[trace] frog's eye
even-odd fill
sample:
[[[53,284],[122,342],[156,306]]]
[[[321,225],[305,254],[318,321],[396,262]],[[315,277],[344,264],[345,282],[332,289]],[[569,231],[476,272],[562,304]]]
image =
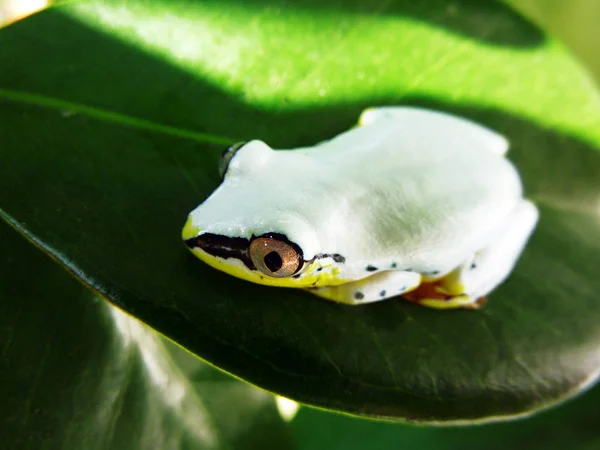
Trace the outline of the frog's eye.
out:
[[[223,179],[227,170],[230,162],[235,155],[237,151],[238,151],[248,142],[239,142],[232,145],[224,151],[221,157],[219,164],[219,174]]]
[[[278,239],[266,237],[260,237],[253,240],[249,248],[251,258],[256,268],[263,273],[269,276],[279,278],[290,276],[297,272],[301,264],[301,258],[299,252],[289,243]]]

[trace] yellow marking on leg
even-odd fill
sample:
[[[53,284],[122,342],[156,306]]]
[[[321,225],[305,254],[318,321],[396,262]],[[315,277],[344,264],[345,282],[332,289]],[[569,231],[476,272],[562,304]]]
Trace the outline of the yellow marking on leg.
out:
[[[308,292],[331,301],[348,304],[355,304],[353,295],[355,291],[360,291],[362,287],[373,282],[369,277],[363,279],[336,285],[325,285],[320,288],[319,287],[306,289]]]
[[[466,295],[460,295],[446,299],[424,298],[418,300],[417,303],[429,307],[439,309],[451,309],[468,307],[472,307],[473,303],[472,299]]]

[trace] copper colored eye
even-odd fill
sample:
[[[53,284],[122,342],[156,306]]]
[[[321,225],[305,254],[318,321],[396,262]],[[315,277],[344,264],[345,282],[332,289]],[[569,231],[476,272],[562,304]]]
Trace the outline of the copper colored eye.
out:
[[[283,241],[277,239],[261,237],[253,240],[249,248],[251,259],[258,270],[269,276],[279,278],[290,276],[297,272],[300,265],[300,256],[293,246]]]

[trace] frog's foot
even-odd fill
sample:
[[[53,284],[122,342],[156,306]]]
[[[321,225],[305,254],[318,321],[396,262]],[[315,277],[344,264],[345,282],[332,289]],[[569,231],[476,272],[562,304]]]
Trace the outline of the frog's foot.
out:
[[[424,282],[415,289],[402,295],[403,299],[425,306],[438,309],[452,309],[457,308],[476,309],[485,303],[485,298],[473,298],[464,292],[464,287],[455,281],[455,274],[453,273],[441,279],[430,282]]]
[[[447,146],[449,142],[457,142],[464,146],[485,149],[500,156],[505,154],[509,147],[508,141],[501,135],[487,128],[463,118],[449,114],[415,107],[377,107],[365,109],[358,120],[358,126],[365,126],[383,120],[398,120],[408,129],[415,129],[436,130],[435,134],[441,145]]]
[[[418,288],[402,296],[408,300],[426,306],[445,309],[450,308],[462,308],[477,309],[486,302],[485,296],[495,288],[508,277],[520,255],[537,221],[538,215],[537,209],[529,200],[522,200],[499,229],[492,240],[492,244],[476,253],[473,258],[442,278],[434,281],[425,281]]]
[[[390,270],[377,273],[369,277],[359,280],[335,286],[329,286],[307,289],[307,291],[324,298],[342,303],[356,305],[364,304],[378,301],[397,296],[416,288],[421,284],[421,275],[417,273],[397,270]]]

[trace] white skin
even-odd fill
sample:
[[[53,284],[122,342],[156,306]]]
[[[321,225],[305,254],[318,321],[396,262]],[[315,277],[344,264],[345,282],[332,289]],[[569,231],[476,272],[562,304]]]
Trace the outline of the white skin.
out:
[[[510,274],[536,224],[538,215],[536,207],[522,196],[520,177],[505,156],[509,144],[503,137],[479,125],[451,115],[416,108],[384,107],[364,111],[357,127],[313,147],[275,151],[260,141],[251,141],[239,149],[229,163],[224,181],[214,193],[191,213],[183,232],[184,239],[189,240],[205,233],[230,238],[246,239],[276,233],[299,249],[304,263],[299,271],[287,277],[272,277],[235,257],[211,254],[198,247],[191,248],[193,253],[211,265],[241,278],[267,285],[307,288],[312,293],[333,301],[349,304],[364,304],[402,295],[410,301],[437,308],[476,308],[480,298],[488,294]]]

